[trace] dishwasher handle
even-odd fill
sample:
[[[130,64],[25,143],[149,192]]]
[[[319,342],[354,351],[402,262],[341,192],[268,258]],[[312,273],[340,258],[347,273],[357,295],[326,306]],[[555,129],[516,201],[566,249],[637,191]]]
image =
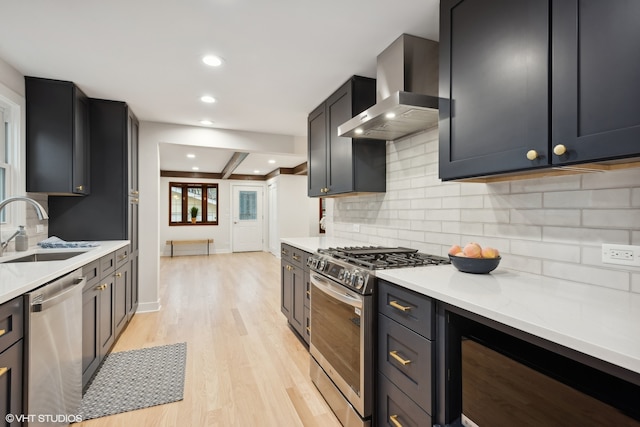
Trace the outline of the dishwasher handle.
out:
[[[86,282],[86,277],[77,278],[72,281],[70,285],[64,288],[57,293],[43,301],[35,302],[31,303],[31,312],[41,312],[55,305],[56,305],[70,297],[72,293],[78,286],[83,287]]]

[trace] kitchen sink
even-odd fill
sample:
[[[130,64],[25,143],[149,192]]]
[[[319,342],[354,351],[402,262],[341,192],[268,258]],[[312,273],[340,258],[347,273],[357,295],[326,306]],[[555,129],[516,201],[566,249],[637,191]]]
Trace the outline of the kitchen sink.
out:
[[[32,262],[54,261],[65,260],[87,252],[56,252],[48,253],[40,252],[29,255],[0,262],[7,263]]]

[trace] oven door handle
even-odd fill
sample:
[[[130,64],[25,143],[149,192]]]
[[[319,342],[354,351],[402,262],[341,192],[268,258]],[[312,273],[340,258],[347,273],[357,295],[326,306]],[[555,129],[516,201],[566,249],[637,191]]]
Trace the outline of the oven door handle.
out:
[[[311,276],[311,283],[318,289],[331,297],[349,305],[355,308],[362,308],[363,305],[361,296],[350,292],[345,289],[341,289],[332,284],[326,279],[313,273]]]

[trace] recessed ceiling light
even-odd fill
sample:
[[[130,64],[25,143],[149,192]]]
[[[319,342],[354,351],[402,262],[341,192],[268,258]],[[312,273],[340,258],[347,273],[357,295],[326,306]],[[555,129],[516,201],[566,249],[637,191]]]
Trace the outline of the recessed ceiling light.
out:
[[[260,170],[254,170],[253,172],[256,174],[260,173]]]
[[[195,154],[189,153],[185,156],[189,158],[194,158],[196,157]]]
[[[205,64],[213,67],[217,67],[221,65],[222,65],[223,61],[220,57],[213,55],[207,55],[202,58],[202,60]]]
[[[205,125],[212,125],[213,123],[213,121],[209,120],[202,120],[201,119],[200,124]]]
[[[195,166],[191,168],[193,169],[192,170],[196,171],[199,170],[199,167]]]
[[[363,133],[363,130],[359,128],[355,130],[355,133],[359,135]]]
[[[391,119],[395,118],[395,113],[391,112],[390,112],[385,115],[386,118]]]
[[[269,162],[267,163],[271,164],[275,164],[276,162],[275,160],[271,159],[267,161]]]
[[[207,95],[205,95],[200,98],[202,102],[208,103],[212,103],[216,102],[215,98],[211,96]]]

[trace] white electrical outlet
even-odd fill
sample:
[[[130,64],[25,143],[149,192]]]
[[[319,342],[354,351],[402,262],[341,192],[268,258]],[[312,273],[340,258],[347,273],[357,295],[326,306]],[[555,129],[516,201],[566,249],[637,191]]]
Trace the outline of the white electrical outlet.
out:
[[[634,266],[640,266],[640,246],[613,244],[602,244],[602,263]]]
[[[360,232],[360,224],[354,224],[356,223],[352,224],[352,231],[355,232]]]
[[[36,224],[36,232],[39,233],[44,232],[44,225],[40,224]]]

